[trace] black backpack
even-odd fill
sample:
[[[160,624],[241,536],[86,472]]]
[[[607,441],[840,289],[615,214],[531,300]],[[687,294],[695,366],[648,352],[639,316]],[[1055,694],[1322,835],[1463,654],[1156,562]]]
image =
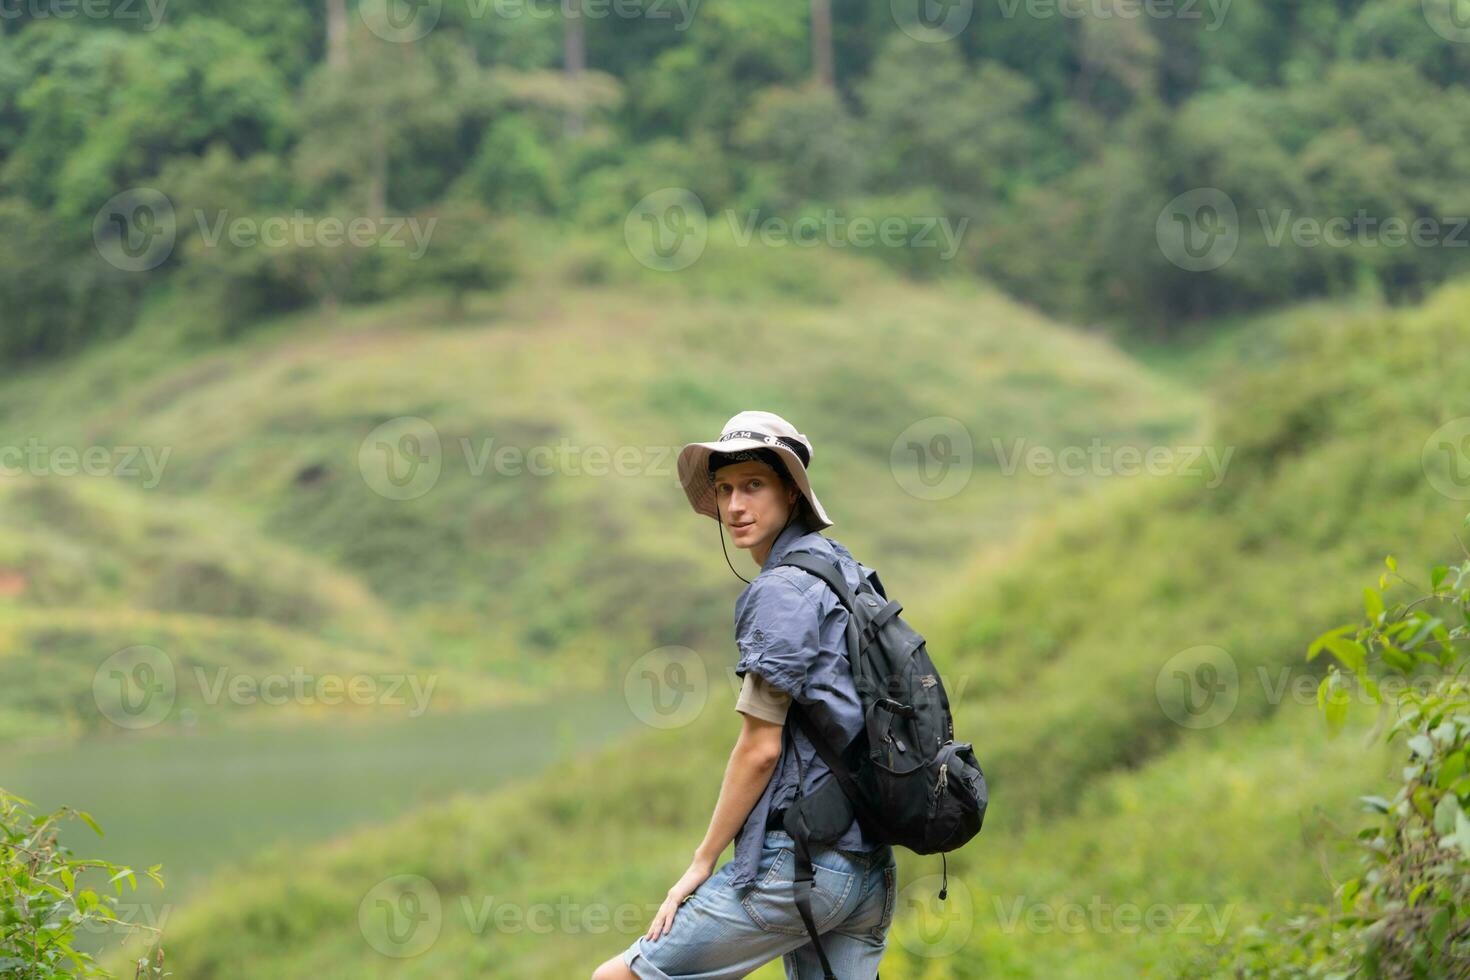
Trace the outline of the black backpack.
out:
[[[810,846],[836,842],[856,818],[868,840],[906,847],[920,855],[956,851],[980,831],[988,802],[988,788],[971,743],[954,741],[952,719],[946,691],[921,636],[900,618],[901,603],[888,599],[879,579],[863,579],[855,596],[836,564],[811,552],[790,552],[778,563],[801,568],[826,582],[849,612],[847,635],[848,656],[866,724],[847,746],[834,745],[796,701],[788,711],[835,775],[809,796],[802,795],[802,772],[798,778],[798,797],[786,811],[783,826],[795,842],[794,888],[796,903],[828,980],[835,980],[817,933],[809,902],[813,879]],[[941,902],[947,895],[947,861],[943,860],[944,878],[938,896]]]

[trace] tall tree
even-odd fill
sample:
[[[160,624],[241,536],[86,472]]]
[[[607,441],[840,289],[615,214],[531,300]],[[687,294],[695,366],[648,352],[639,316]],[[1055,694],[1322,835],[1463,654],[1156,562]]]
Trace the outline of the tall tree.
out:
[[[583,130],[584,116],[579,93],[583,72],[586,66],[585,41],[585,23],[582,0],[563,0],[564,18],[564,68],[574,101],[566,119],[566,130],[568,135],[577,135]]]
[[[348,21],[345,0],[325,0],[327,20],[327,57],[329,66],[335,69],[345,68],[348,62]]]
[[[827,88],[834,84],[832,24],[830,0],[811,0],[811,35],[813,74],[816,81]]]

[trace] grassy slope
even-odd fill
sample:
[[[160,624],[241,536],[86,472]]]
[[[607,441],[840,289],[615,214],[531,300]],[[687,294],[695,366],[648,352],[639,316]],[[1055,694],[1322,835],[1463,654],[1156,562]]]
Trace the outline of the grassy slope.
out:
[[[984,834],[948,864],[978,899],[974,935],[953,955],[927,956],[912,903],[902,905],[886,967],[896,977],[1135,976],[1186,955],[1203,937],[1180,929],[1133,935],[1090,928],[1078,934],[999,929],[995,903],[1088,900],[1211,904],[1238,926],[1253,909],[1324,892],[1316,852],[1299,844],[1299,818],[1313,807],[1350,826],[1354,793],[1381,790],[1386,755],[1326,741],[1306,706],[1270,703],[1270,687],[1303,668],[1304,643],[1319,630],[1354,616],[1358,586],[1374,578],[1386,551],[1411,568],[1448,556],[1444,543],[1465,509],[1428,485],[1420,450],[1437,425],[1462,411],[1470,290],[1455,287],[1419,310],[1346,316],[1310,311],[1283,333],[1279,368],[1224,378],[1216,444],[1236,448],[1227,481],[1213,490],[1185,477],[1132,481],[1036,530],[1001,565],[978,562],[970,596],[940,615],[914,600],[910,619],[925,632],[956,696],[957,729],[979,746],[995,803]],[[319,853],[264,858],[172,924],[172,963],[191,977],[577,976],[636,937],[702,831],[736,721],[719,702],[689,728],[647,734],[556,773],[485,799],[464,799],[346,839]],[[357,908],[374,884],[393,874],[423,874],[444,899],[443,935],[426,953],[402,962],[373,953],[357,928]],[[1174,653],[1202,644],[1224,647],[1238,666],[1237,707],[1216,727],[1193,731],[1168,720],[1179,694],[1156,682]],[[474,930],[460,898],[572,909],[573,927]],[[900,853],[901,881],[919,901],[937,888],[935,860]],[[619,931],[594,925],[633,902],[632,922]],[[592,905],[604,910],[602,919],[575,918]]]
[[[176,668],[176,699],[166,721],[176,723],[190,711],[205,727],[237,718],[285,720],[293,711],[265,710],[207,695],[221,668],[232,674],[291,676],[293,671],[347,676],[401,674],[406,643],[388,608],[359,581],[294,548],[264,538],[219,509],[200,502],[161,498],[97,478],[12,477],[0,481],[0,576],[7,585],[0,600],[0,739],[72,735],[113,729],[92,697],[94,675],[112,653],[141,644],[162,650]],[[517,692],[475,677],[449,672],[442,678],[441,705],[503,702]]]
[[[676,277],[642,270],[625,254],[584,251],[558,265],[527,255],[531,277],[509,294],[476,300],[465,322],[426,326],[422,298],[350,312],[335,324],[299,316],[222,347],[193,350],[177,342],[192,326],[187,308],[161,313],[166,326],[0,387],[0,424],[52,445],[145,445],[172,451],[161,483],[142,493],[163,503],[196,498],[240,518],[258,535],[299,546],[364,586],[399,624],[407,654],[418,664],[487,671],[509,683],[606,685],[641,652],[675,642],[706,652],[725,649],[733,579],[718,556],[715,525],[692,516],[676,483],[672,452],[687,440],[712,433],[738,408],[762,406],[795,418],[816,440],[813,473],[844,542],[885,568],[885,582],[913,593],[931,571],[1009,537],[1020,519],[1084,488],[1084,483],[1001,475],[991,452],[992,434],[1055,446],[1091,437],[1134,443],[1185,439],[1200,415],[1197,397],[1148,375],[1106,343],[1069,333],[990,291],[968,286],[923,288],[883,275],[874,263],[838,256],[735,248],[715,235],[702,262]],[[965,491],[937,503],[910,496],[895,479],[889,461],[895,438],[909,424],[938,414],[962,420],[973,435],[978,460]],[[358,469],[358,449],[377,424],[403,414],[428,418],[440,434],[443,470],[432,490],[415,500],[390,500],[372,491]],[[490,438],[498,446],[638,447],[633,476],[603,477],[475,474],[460,440],[479,452]],[[677,603],[648,583],[681,582]]]

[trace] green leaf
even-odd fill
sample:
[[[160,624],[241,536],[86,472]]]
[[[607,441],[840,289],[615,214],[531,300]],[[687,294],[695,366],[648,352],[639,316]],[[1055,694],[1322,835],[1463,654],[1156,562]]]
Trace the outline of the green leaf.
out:
[[[1454,840],[1466,858],[1470,860],[1470,817],[1469,819],[1461,808],[1457,813]]]
[[[1385,557],[1385,563],[1389,570],[1393,571],[1397,571],[1397,564],[1395,559],[1391,555]]]
[[[1361,886],[1360,879],[1354,878],[1348,880],[1342,885],[1341,906],[1342,913],[1347,913],[1351,911],[1353,902],[1357,895]]]
[[[1441,766],[1436,778],[1436,787],[1442,790],[1448,790],[1466,771],[1467,766],[1466,753],[1463,749],[1449,755]]]
[[[1322,634],[1309,645],[1306,659],[1310,661],[1323,649],[1329,638],[1338,636],[1356,629],[1354,625],[1349,624],[1337,627]]]
[[[1436,832],[1441,835],[1451,834],[1457,826],[1456,818],[1462,814],[1457,798],[1452,794],[1446,793],[1435,807],[1433,825]]]
[[[1363,591],[1364,605],[1367,616],[1371,621],[1377,622],[1384,611],[1384,605],[1380,593],[1370,587],[1365,587]]]
[[[1431,922],[1429,929],[1429,940],[1436,949],[1442,950],[1449,931],[1451,916],[1451,909],[1446,906],[1439,909]]]
[[[1396,647],[1385,639],[1380,641],[1381,647],[1380,655],[1386,665],[1402,673],[1408,673],[1414,668],[1414,659],[1409,655]]]
[[[1329,637],[1325,642],[1327,649],[1335,655],[1344,665],[1355,673],[1361,676],[1365,674],[1366,662],[1366,651],[1361,643],[1340,637]]]
[[[88,813],[81,811],[77,811],[76,815],[100,836],[104,836],[103,831],[94,819]]]
[[[1335,738],[1345,723],[1348,704],[1347,693],[1340,688],[1340,672],[1334,669],[1320,682],[1317,694],[1319,707],[1324,713],[1330,738]]]
[[[1448,566],[1435,566],[1431,572],[1431,583],[1430,587],[1431,591],[1437,591],[1439,587],[1447,578],[1450,570]]]

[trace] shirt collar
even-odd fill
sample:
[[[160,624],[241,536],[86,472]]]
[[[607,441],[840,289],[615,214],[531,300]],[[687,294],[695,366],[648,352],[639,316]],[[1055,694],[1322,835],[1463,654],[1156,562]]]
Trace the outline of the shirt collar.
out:
[[[812,531],[804,517],[798,517],[782,530],[773,544],[770,552],[762,566],[762,573],[776,566],[786,554],[792,550],[798,542]]]

